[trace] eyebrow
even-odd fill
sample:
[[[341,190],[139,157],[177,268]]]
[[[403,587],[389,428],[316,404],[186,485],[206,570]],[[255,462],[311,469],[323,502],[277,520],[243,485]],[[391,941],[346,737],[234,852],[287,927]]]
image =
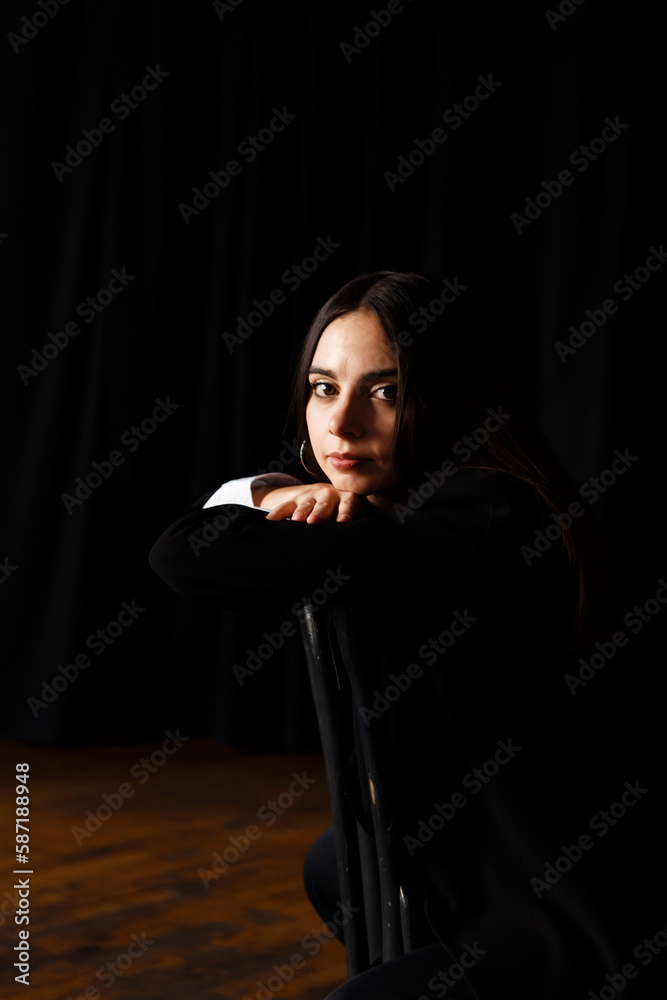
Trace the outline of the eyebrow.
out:
[[[373,382],[379,379],[391,376],[397,376],[398,372],[396,368],[388,368],[371,371],[360,377],[359,382]],[[319,374],[333,379],[337,378],[336,374],[330,370],[318,367],[311,367],[307,374]]]

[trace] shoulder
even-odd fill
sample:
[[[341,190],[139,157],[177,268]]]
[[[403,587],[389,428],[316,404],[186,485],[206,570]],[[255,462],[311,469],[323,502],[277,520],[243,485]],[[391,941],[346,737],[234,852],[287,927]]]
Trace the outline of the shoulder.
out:
[[[425,477],[422,483],[409,488],[405,503],[396,505],[395,512],[399,521],[405,523],[445,521],[453,525],[468,538],[482,544],[496,536],[518,537],[543,516],[547,506],[535,490],[527,482],[499,471],[475,468],[457,468],[447,476],[440,473]]]

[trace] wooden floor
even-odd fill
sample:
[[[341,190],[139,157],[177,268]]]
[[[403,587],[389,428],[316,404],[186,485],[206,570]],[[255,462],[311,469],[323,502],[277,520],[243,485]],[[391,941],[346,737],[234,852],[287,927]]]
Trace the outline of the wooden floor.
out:
[[[331,821],[322,759],[312,755],[246,755],[210,742],[189,740],[168,756],[159,745],[67,749],[21,744],[0,745],[0,996],[48,1000],[111,997],[115,1000],[204,1000],[208,998],[321,1000],[346,977],[343,947],[336,939],[318,945],[304,936],[323,926],[304,893],[301,874],[303,859],[310,844]],[[15,883],[26,875],[15,876],[14,815],[14,765],[20,761],[30,764],[30,866],[29,924],[31,965],[29,990],[14,981],[19,927],[14,923]],[[205,885],[200,868],[215,876],[215,854],[232,862],[238,850],[238,858]],[[303,772],[313,782],[296,798],[288,790]],[[301,956],[293,975],[279,978],[273,966],[288,967],[292,956]],[[94,833],[85,837],[86,810],[93,814]],[[287,807],[280,817],[267,804],[270,800]]]

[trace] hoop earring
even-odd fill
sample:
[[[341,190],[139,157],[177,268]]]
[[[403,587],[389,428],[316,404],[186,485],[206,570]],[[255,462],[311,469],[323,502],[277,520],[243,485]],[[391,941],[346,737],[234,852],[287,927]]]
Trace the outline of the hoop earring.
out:
[[[310,471],[307,467],[304,460],[304,450],[306,442],[304,438],[301,444],[299,454],[301,463],[306,472],[314,478],[318,477]]]

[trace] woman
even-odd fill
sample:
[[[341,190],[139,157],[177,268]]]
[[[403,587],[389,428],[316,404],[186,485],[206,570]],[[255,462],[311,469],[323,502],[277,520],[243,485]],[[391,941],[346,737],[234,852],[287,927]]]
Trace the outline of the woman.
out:
[[[151,552],[151,565],[176,591],[224,606],[240,606],[278,595],[290,603],[335,578],[329,605],[357,609],[363,621],[369,686],[381,696],[392,674],[405,673],[415,682],[385,710],[381,699],[361,711],[366,725],[385,712],[392,735],[394,803],[410,875],[426,920],[423,948],[354,977],[335,992],[335,998],[442,996],[558,1000],[611,989],[639,936],[638,907],[647,926],[662,916],[652,880],[643,873],[634,842],[654,814],[641,778],[642,753],[619,753],[600,722],[614,703],[609,687],[583,707],[568,684],[579,655],[608,625],[588,599],[581,540],[574,534],[587,519],[559,487],[558,503],[550,487],[559,475],[517,408],[488,344],[457,317],[446,286],[425,276],[380,271],[351,281],[321,308],[306,338],[296,376],[293,409],[309,483],[279,474],[227,482],[165,532]],[[331,835],[325,834],[311,852],[305,869],[308,894],[323,916],[330,918],[338,898]],[[600,810],[618,803],[633,817],[604,831]],[[214,512],[223,528],[214,542],[203,545],[203,533]],[[361,784],[353,793],[361,825],[369,826]],[[648,971],[640,984],[651,991]]]

